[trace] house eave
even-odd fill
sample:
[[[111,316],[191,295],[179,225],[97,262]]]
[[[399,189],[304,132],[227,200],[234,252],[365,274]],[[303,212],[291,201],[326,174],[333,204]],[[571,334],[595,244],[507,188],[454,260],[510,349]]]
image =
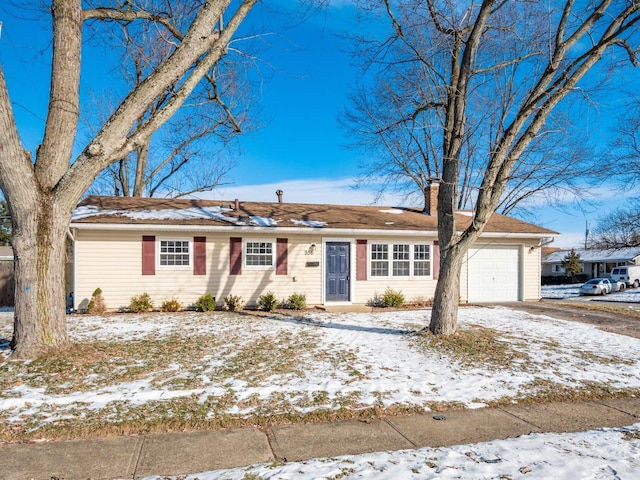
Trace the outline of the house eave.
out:
[[[381,236],[420,236],[437,237],[437,230],[365,229],[316,227],[281,227],[243,226],[205,225],[184,224],[104,223],[77,222],[70,224],[70,228],[81,230],[108,231],[146,231],[179,232],[190,231],[197,232],[230,233],[240,234],[249,233],[268,233],[284,235],[316,235],[347,236],[351,237],[368,235]],[[483,232],[480,238],[495,239],[517,239],[522,238],[533,239],[540,239],[552,236],[548,233],[506,232]]]

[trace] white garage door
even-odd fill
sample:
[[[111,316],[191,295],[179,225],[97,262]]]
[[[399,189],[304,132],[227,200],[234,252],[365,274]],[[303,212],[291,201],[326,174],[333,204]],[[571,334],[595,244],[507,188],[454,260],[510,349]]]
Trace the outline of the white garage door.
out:
[[[468,302],[494,302],[519,301],[519,276],[520,265],[519,256],[520,246],[488,246],[469,249],[468,272]]]

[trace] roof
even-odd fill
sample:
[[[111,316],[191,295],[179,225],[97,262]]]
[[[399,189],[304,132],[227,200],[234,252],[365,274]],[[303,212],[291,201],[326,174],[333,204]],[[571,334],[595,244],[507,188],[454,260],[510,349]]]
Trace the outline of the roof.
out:
[[[353,229],[408,231],[437,231],[437,217],[423,213],[420,209],[374,206],[352,206],[321,204],[239,202],[239,210],[234,210],[235,202],[207,200],[89,196],[80,203],[72,216],[72,226],[82,228],[96,228],[100,225],[163,225],[247,227],[268,227],[313,229]],[[556,232],[500,214],[493,214],[484,232],[527,234],[537,236],[557,236]],[[458,212],[455,219],[459,228],[466,228],[472,220],[472,212]]]
[[[603,250],[593,249],[575,249],[575,252],[580,255],[580,260],[584,262],[616,262],[631,261],[640,255],[640,247],[628,247],[630,248],[610,249]],[[571,250],[561,250],[547,254],[542,261],[544,263],[560,263]]]

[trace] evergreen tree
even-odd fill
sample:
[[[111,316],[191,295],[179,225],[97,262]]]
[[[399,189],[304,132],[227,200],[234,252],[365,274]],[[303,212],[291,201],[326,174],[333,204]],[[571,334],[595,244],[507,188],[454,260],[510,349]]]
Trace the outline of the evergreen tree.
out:
[[[6,246],[11,244],[12,233],[12,229],[11,218],[10,213],[6,201],[2,200],[0,203],[0,245]]]
[[[571,249],[571,250],[565,257],[562,261],[562,265],[566,273],[566,274],[570,276],[572,282],[574,282],[575,275],[582,272],[582,266],[580,263],[580,254],[575,251],[575,249]]]

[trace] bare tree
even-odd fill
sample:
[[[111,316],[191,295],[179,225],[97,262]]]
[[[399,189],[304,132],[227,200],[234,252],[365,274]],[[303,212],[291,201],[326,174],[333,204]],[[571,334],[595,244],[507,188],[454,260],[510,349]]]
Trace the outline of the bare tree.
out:
[[[626,207],[621,207],[610,213],[599,218],[598,222],[592,233],[590,244],[591,248],[612,249],[640,246],[640,201],[636,200]]]
[[[461,267],[470,246],[478,239],[490,218],[508,193],[509,182],[532,171],[523,164],[529,159],[537,142],[550,133],[549,120],[559,121],[562,101],[573,93],[582,92],[577,83],[585,84],[587,73],[606,58],[615,60],[619,52],[636,66],[640,1],[616,1],[576,2],[572,0],[541,2],[485,0],[481,2],[456,2],[452,0],[407,0],[396,2],[385,0],[382,12],[390,26],[390,35],[369,44],[375,56],[380,78],[384,75],[408,77],[405,71],[418,71],[423,82],[420,90],[405,92],[400,105],[402,113],[395,125],[418,118],[424,114],[430,118],[424,123],[438,128],[436,149],[442,179],[438,199],[438,224],[440,251],[440,270],[429,329],[436,334],[450,334],[456,332]],[[454,213],[462,196],[462,178],[469,172],[478,175],[477,189],[471,197],[474,212],[471,224],[461,232],[457,228]],[[393,70],[397,65],[412,65],[411,69]],[[612,63],[611,75],[621,67]]]
[[[373,41],[354,35],[350,35],[363,68],[374,71],[374,81],[367,80],[350,98],[350,105],[341,119],[343,125],[350,133],[350,146],[363,151],[365,157],[360,166],[362,174],[356,179],[358,183],[374,186],[380,196],[387,192],[402,194],[413,202],[420,201],[430,180],[441,176],[442,129],[446,92],[432,68],[425,67],[423,58],[428,52],[430,62],[441,71],[447,70],[450,60],[440,52],[426,51],[435,35],[432,26],[406,18],[416,10],[402,9],[395,19],[406,41],[393,41],[393,53],[387,51],[388,38],[379,39],[378,48],[372,48]],[[590,190],[585,187],[585,178],[600,179],[602,171],[594,160],[583,132],[567,115],[557,112],[542,133],[535,138],[516,164],[508,179],[505,191],[496,208],[499,213],[532,217],[536,210],[535,203],[526,201],[543,195],[548,204],[566,202],[569,197],[579,202],[590,197]],[[518,81],[518,62],[494,72],[488,72],[469,98],[465,135],[462,142],[457,204],[457,209],[472,209],[482,181],[483,162],[487,155],[488,139],[502,127],[505,111],[513,101]],[[530,55],[532,46],[513,41],[506,53],[513,59]],[[489,90],[485,84],[494,82],[501,87]],[[541,51],[545,45],[539,44],[537,48]],[[534,23],[536,31],[542,27]]]
[[[240,65],[225,55],[212,67],[192,93],[188,102],[160,129],[149,137],[126,157],[107,167],[93,190],[106,191],[117,196],[163,196],[178,197],[212,189],[220,184],[233,165],[225,151],[234,139],[248,125],[249,94],[246,79],[241,76]],[[120,71],[128,89],[136,88],[147,76],[154,69],[172,53],[171,40],[182,41],[181,29],[159,29],[151,22],[129,24],[123,23],[120,30],[112,29],[113,47],[123,52]],[[180,25],[193,14],[193,1],[165,1],[165,11],[171,11],[173,22]],[[160,98],[146,110],[138,121],[141,125],[171,98],[167,95]]]
[[[636,186],[640,183],[640,97],[637,96],[637,92],[633,92],[630,97],[628,104],[628,114],[620,116],[618,120],[617,133],[611,146],[611,156],[607,164],[608,171],[609,175],[614,175],[614,179],[619,182],[625,191]]]
[[[171,11],[155,10],[153,2],[88,2],[85,9],[81,0],[52,0],[50,6],[52,25],[52,59],[49,103],[44,136],[34,158],[21,144],[4,75],[0,69],[0,184],[10,209],[13,223],[13,245],[16,257],[16,298],[13,341],[14,355],[28,357],[50,349],[60,349],[68,344],[65,315],[64,262],[65,242],[72,213],[79,199],[103,169],[137,149],[186,102],[202,80],[226,53],[238,28],[257,0],[210,0],[194,3],[193,11],[178,39],[173,31],[181,27],[172,21]],[[77,156],[73,156],[80,113],[80,97],[79,90],[84,23],[97,21],[107,26],[114,23],[153,22],[157,28],[171,33],[170,46],[171,54],[148,72],[143,80],[129,92],[102,127]],[[162,107],[146,118],[143,114],[161,99]]]

